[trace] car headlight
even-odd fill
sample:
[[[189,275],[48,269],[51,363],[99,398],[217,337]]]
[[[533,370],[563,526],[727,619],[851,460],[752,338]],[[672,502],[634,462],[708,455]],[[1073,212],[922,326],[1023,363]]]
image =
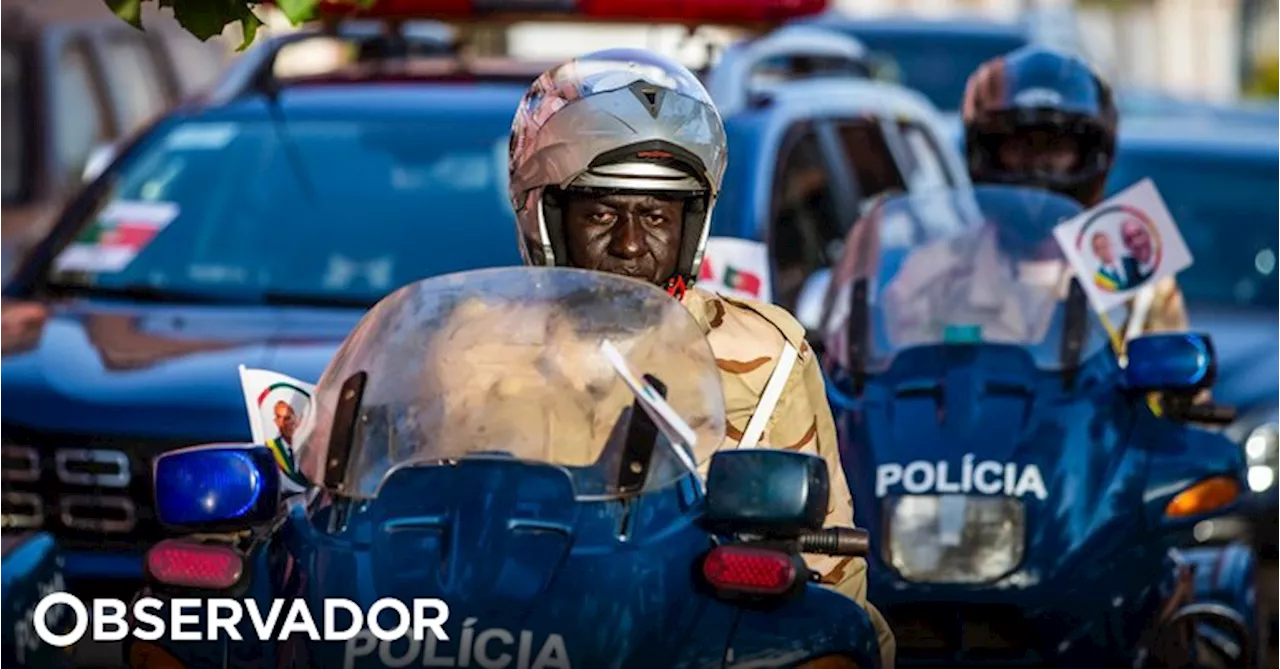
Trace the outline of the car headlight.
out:
[[[884,531],[887,535],[885,558],[906,580],[929,583],[980,583],[994,581],[1015,570],[1023,558],[1025,542],[1025,512],[1021,501],[1015,498],[954,495],[907,495],[886,499]]]
[[[1256,492],[1262,492],[1272,487],[1276,481],[1278,453],[1280,442],[1280,430],[1275,423],[1268,423],[1254,429],[1245,440],[1244,447],[1248,467],[1247,478],[1250,489]]]

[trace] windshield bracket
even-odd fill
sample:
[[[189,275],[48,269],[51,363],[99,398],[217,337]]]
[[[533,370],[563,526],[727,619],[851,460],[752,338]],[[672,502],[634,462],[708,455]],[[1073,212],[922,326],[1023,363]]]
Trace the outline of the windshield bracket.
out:
[[[1070,283],[1068,296],[1065,305],[1063,336],[1060,350],[1064,389],[1070,389],[1074,384],[1089,326],[1089,306],[1087,298],[1079,282],[1078,277],[1073,277]]]
[[[861,395],[865,384],[868,353],[867,346],[869,329],[868,280],[864,277],[854,279],[851,288],[851,301],[847,335],[847,348],[849,371],[852,384],[852,393],[856,396]]]
[[[340,389],[331,430],[324,469],[323,486],[342,494],[347,488],[346,474],[351,452],[354,446],[357,425],[362,404],[363,394],[368,378],[368,372],[359,371],[347,378]]]
[[[624,494],[636,493],[642,490],[650,469],[652,455],[660,434],[655,423],[638,399],[632,405],[629,418],[623,453],[617,476],[618,490]],[[664,400],[667,395],[667,387],[656,377],[646,373],[643,377]]]

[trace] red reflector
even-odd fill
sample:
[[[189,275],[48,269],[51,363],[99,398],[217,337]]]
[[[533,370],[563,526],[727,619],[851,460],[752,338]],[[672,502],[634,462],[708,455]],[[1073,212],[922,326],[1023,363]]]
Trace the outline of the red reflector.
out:
[[[717,547],[708,553],[702,564],[703,575],[714,588],[725,590],[733,590],[757,594],[780,594],[790,590],[796,579],[796,566],[792,557],[786,554],[769,550],[730,545]]]
[[[159,542],[147,552],[146,564],[149,574],[159,582],[169,585],[207,589],[224,589],[232,587],[240,580],[243,570],[243,560],[235,550],[229,547],[194,543],[187,541],[170,539]]]

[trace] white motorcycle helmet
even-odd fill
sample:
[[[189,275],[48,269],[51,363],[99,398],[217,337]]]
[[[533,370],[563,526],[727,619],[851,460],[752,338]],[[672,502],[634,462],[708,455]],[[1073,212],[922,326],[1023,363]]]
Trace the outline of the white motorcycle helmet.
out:
[[[509,191],[516,216],[520,249],[526,264],[564,267],[569,263],[561,207],[563,193],[572,191],[661,193],[686,199],[683,235],[675,274],[670,278],[668,288],[678,279],[691,286],[699,271],[710,226],[710,215],[720,188],[727,161],[726,139],[722,121],[705,88],[687,68],[656,54],[636,49],[613,49],[595,52],[559,65],[538,77],[524,96],[513,120],[509,149]]]

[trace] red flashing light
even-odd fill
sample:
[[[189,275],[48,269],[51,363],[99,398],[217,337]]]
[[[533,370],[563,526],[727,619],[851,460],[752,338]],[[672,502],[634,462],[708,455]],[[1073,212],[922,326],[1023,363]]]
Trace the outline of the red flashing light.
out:
[[[345,16],[355,16],[373,18],[385,18],[424,19],[466,17],[476,14],[472,0],[376,0],[369,9],[361,9],[353,0],[322,0],[318,5],[318,15]]]
[[[718,24],[757,23],[778,23],[823,12],[828,6],[828,0],[579,0],[579,12],[583,17],[601,20],[644,20],[654,23],[695,23]]]
[[[176,539],[160,541],[147,552],[146,563],[148,573],[159,582],[169,585],[214,590],[228,589],[238,583],[245,569],[241,556],[231,547],[197,543]]]
[[[377,0],[370,9],[361,9],[351,0],[322,0],[319,5],[320,15],[413,20],[480,19],[508,15],[528,20],[540,18],[559,21],[663,23],[736,25],[741,24],[775,24],[802,17],[821,13],[828,8],[831,0],[545,0],[538,2],[511,0],[506,3],[489,0]]]
[[[702,566],[703,577],[716,589],[763,595],[780,595],[791,589],[796,582],[797,568],[792,556],[777,551],[733,545],[715,547],[704,559]]]

